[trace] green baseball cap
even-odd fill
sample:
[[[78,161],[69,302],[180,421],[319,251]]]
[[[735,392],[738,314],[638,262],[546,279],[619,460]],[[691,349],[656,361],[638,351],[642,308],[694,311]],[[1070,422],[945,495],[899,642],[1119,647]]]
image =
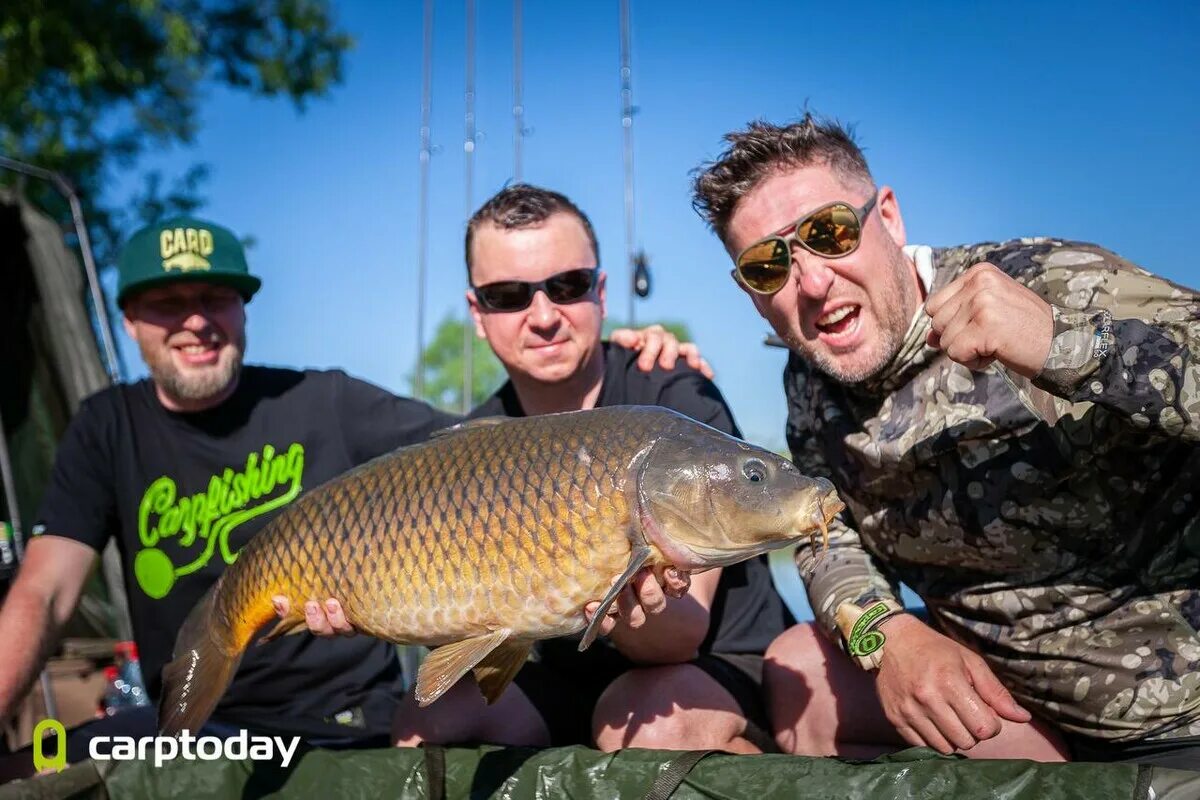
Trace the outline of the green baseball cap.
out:
[[[207,221],[181,215],[138,230],[131,238],[120,254],[117,302],[119,307],[134,292],[153,287],[183,281],[204,282],[232,286],[248,302],[261,286],[261,280],[249,273],[243,247],[235,235],[228,229]]]

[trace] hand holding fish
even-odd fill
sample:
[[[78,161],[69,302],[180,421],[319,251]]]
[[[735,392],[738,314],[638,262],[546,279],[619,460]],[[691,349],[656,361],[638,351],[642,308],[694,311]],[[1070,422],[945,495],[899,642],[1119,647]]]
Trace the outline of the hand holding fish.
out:
[[[645,623],[648,614],[657,614],[666,608],[666,597],[680,598],[686,593],[690,584],[690,576],[673,568],[661,569],[661,577],[656,576],[654,569],[644,568],[637,573],[611,607],[601,623],[600,634],[608,636],[621,618],[631,629],[638,629]],[[305,622],[311,634],[327,638],[356,635],[357,631],[346,619],[339,601],[329,597],[323,605],[312,600],[305,603]],[[276,615],[282,620],[290,613],[290,602],[286,596],[277,595],[272,598]],[[585,608],[585,618],[590,623],[601,601],[596,599]]]
[[[982,263],[973,266],[946,286],[930,295],[925,304],[925,311],[932,319],[932,329],[928,336],[928,344],[945,352],[950,359],[973,370],[983,370],[995,360],[1026,378],[1033,378],[1041,371],[1049,353],[1054,329],[1053,309],[1046,301],[992,264]]]
[[[628,627],[636,630],[644,625],[649,615],[661,613],[667,606],[667,597],[680,598],[687,593],[690,583],[690,574],[671,568],[662,569],[660,578],[652,568],[642,568],[617,597],[617,601],[610,606],[600,625],[600,635],[607,636],[611,634],[619,620],[624,620]],[[597,600],[586,605],[584,612],[586,621],[590,624],[601,601]]]
[[[323,605],[311,599],[305,603],[305,622],[310,633],[320,637],[347,636],[357,635],[357,631],[346,619],[338,599],[328,598]],[[272,600],[276,614],[281,620],[287,617],[290,611],[290,602],[285,595],[275,595]]]
[[[667,607],[667,597],[678,599],[686,595],[691,584],[690,574],[673,568],[659,569],[644,568],[637,573],[609,607],[599,627],[599,636],[610,636],[622,621],[629,630],[640,630],[652,615],[661,614]],[[358,631],[347,621],[339,601],[330,597],[323,604],[310,600],[305,603],[305,620],[309,633],[322,638],[347,637],[357,635]],[[291,604],[285,596],[277,595],[272,600],[277,615],[281,620],[287,617]],[[590,624],[602,601],[597,599],[586,606],[584,612],[585,619]]]
[[[164,668],[159,730],[168,735],[202,727],[233,677],[247,646],[313,630],[327,635],[357,632],[399,644],[433,647],[416,676],[414,697],[424,707],[470,673],[487,703],[495,702],[519,671],[536,641],[580,633],[579,650],[591,645],[615,602],[626,623],[611,627],[616,648],[640,663],[678,663],[703,639],[719,569],[799,541],[824,525],[844,507],[830,481],[802,475],[790,461],[663,408],[631,406],[508,420],[478,419],[438,434],[425,443],[394,451],[310,490],[283,510],[242,548],[237,559],[193,609],[178,634],[173,660]],[[583,610],[601,596],[589,623]]]

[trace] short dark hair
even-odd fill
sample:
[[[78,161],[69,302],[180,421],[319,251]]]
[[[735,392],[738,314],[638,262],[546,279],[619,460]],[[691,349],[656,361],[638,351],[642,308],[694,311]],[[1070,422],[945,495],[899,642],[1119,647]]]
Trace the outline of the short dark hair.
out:
[[[874,181],[862,152],[854,140],[853,130],[834,120],[817,118],[809,112],[799,121],[781,127],[761,120],[749,123],[745,130],[728,133],[723,138],[729,144],[715,161],[704,164],[693,172],[693,207],[724,242],[730,220],[740,200],[770,174],[781,168],[822,164],[831,168],[847,183],[865,183],[874,188]]]
[[[469,280],[472,263],[472,245],[476,229],[484,223],[490,223],[504,230],[514,230],[538,225],[556,213],[569,213],[579,219],[586,233],[598,266],[599,264],[599,248],[592,224],[586,215],[569,199],[563,194],[526,183],[516,183],[506,187],[486,201],[472,216],[467,225],[465,236],[465,257]]]

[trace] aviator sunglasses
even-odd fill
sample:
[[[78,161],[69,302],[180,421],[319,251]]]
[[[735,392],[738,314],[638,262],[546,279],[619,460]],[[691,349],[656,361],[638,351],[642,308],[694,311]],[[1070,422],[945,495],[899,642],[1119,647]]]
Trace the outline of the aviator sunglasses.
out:
[[[876,202],[877,195],[873,195],[860,209],[841,201],[832,202],[807,214],[788,227],[786,235],[772,235],[750,245],[739,254],[732,275],[736,281],[755,293],[769,295],[776,293],[785,285],[790,274],[792,261],[790,243],[793,239],[810,252],[826,258],[840,258],[853,253],[859,246],[865,221]]]
[[[544,291],[548,299],[555,304],[566,304],[580,300],[590,293],[596,285],[599,267],[570,269],[551,276],[541,281],[532,282],[513,280],[495,282],[473,288],[476,298],[481,306],[488,310],[500,312],[512,312],[526,309],[532,302],[538,290]]]

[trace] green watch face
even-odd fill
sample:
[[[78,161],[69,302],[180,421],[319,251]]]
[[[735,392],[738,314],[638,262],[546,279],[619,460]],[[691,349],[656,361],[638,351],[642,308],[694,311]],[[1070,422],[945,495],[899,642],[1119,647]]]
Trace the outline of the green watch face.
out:
[[[852,639],[849,645],[850,654],[856,657],[862,657],[870,655],[880,649],[885,644],[885,635],[878,631],[870,631],[862,635],[856,639]]]
[[[877,651],[884,645],[886,638],[882,632],[875,630],[868,630],[871,624],[889,611],[888,606],[884,602],[879,602],[867,609],[855,623],[848,638],[847,646],[850,654],[856,657],[862,657],[867,656]]]

